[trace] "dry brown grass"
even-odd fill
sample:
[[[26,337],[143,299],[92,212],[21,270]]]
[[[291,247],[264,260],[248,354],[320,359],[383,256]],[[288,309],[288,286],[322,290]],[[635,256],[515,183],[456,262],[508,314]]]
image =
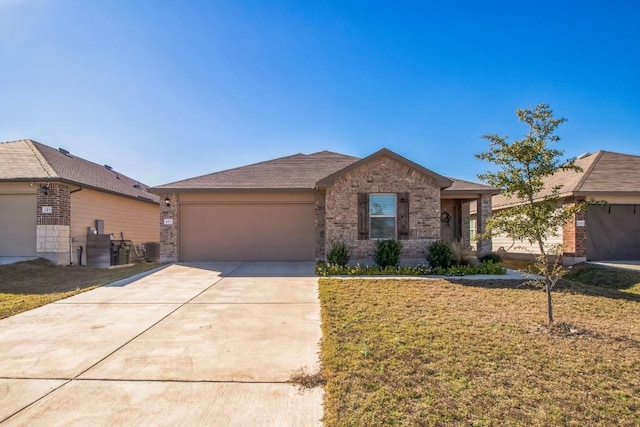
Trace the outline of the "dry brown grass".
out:
[[[86,291],[105,284],[125,278],[156,267],[158,264],[139,264],[129,267],[114,269],[102,269],[83,267],[76,267],[56,266],[43,259],[6,265],[0,265],[0,319],[52,302]]]
[[[324,338],[322,349],[323,370],[326,378],[325,426],[464,425],[576,425],[639,425],[640,418],[640,379],[637,375],[640,357],[640,304],[633,299],[614,298],[563,291],[554,293],[556,317],[561,324],[550,330],[545,325],[545,294],[540,290],[517,288],[516,283],[431,280],[324,280],[320,281]]]

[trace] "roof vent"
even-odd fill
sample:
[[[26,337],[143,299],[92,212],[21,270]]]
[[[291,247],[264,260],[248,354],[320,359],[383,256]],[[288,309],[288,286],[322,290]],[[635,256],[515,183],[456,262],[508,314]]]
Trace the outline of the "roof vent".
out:
[[[582,159],[587,157],[591,155],[593,153],[588,152],[586,152],[581,154],[576,158],[578,159]]]
[[[107,170],[111,171],[114,169],[110,166],[105,164],[104,166]]]
[[[59,152],[66,156],[71,157],[70,152],[62,148],[58,148]]]
[[[132,186],[137,189],[141,189],[140,183],[138,181],[137,183]]]

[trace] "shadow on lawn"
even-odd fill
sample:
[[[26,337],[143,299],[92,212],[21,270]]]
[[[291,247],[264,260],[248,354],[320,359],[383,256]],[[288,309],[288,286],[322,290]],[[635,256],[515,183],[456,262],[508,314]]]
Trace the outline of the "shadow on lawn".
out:
[[[41,295],[53,293],[60,293],[97,286],[116,281],[150,269],[157,267],[157,264],[139,264],[129,267],[117,269],[111,269],[92,268],[84,266],[57,266],[44,259],[33,260],[0,266],[0,293],[20,295]]]
[[[614,299],[619,299],[637,302],[640,302],[640,294],[626,292],[622,291],[631,287],[638,282],[625,286],[620,285],[617,288],[604,286],[597,286],[578,282],[574,280],[562,279],[553,289],[554,292],[568,292],[578,294],[593,296],[597,296]],[[490,279],[484,280],[470,280],[456,277],[447,279],[449,282],[467,286],[486,288],[503,289],[537,290],[542,292],[542,288],[533,284],[529,284],[525,281],[521,280],[494,280]]]

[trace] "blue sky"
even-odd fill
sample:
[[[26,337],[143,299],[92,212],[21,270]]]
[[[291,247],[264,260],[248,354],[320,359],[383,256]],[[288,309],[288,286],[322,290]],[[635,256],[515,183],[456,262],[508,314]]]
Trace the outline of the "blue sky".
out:
[[[492,132],[518,139],[526,130],[515,117],[515,109],[548,102],[557,116],[569,119],[557,130],[567,157],[601,149],[640,155],[640,3],[629,1],[586,1],[486,2],[458,1],[388,2],[368,1],[298,1],[0,0],[0,141],[29,138],[108,165],[151,186],[291,154],[329,150],[362,157],[386,147],[441,174],[475,181],[489,166],[472,155],[488,148],[481,136]]]

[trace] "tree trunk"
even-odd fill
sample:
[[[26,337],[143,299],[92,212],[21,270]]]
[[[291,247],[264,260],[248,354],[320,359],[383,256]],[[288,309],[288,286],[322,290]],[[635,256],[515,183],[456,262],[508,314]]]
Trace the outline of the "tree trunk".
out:
[[[553,317],[553,312],[552,301],[550,281],[547,278],[545,281],[546,294],[547,298],[547,307],[549,324],[552,324],[554,320]]]

